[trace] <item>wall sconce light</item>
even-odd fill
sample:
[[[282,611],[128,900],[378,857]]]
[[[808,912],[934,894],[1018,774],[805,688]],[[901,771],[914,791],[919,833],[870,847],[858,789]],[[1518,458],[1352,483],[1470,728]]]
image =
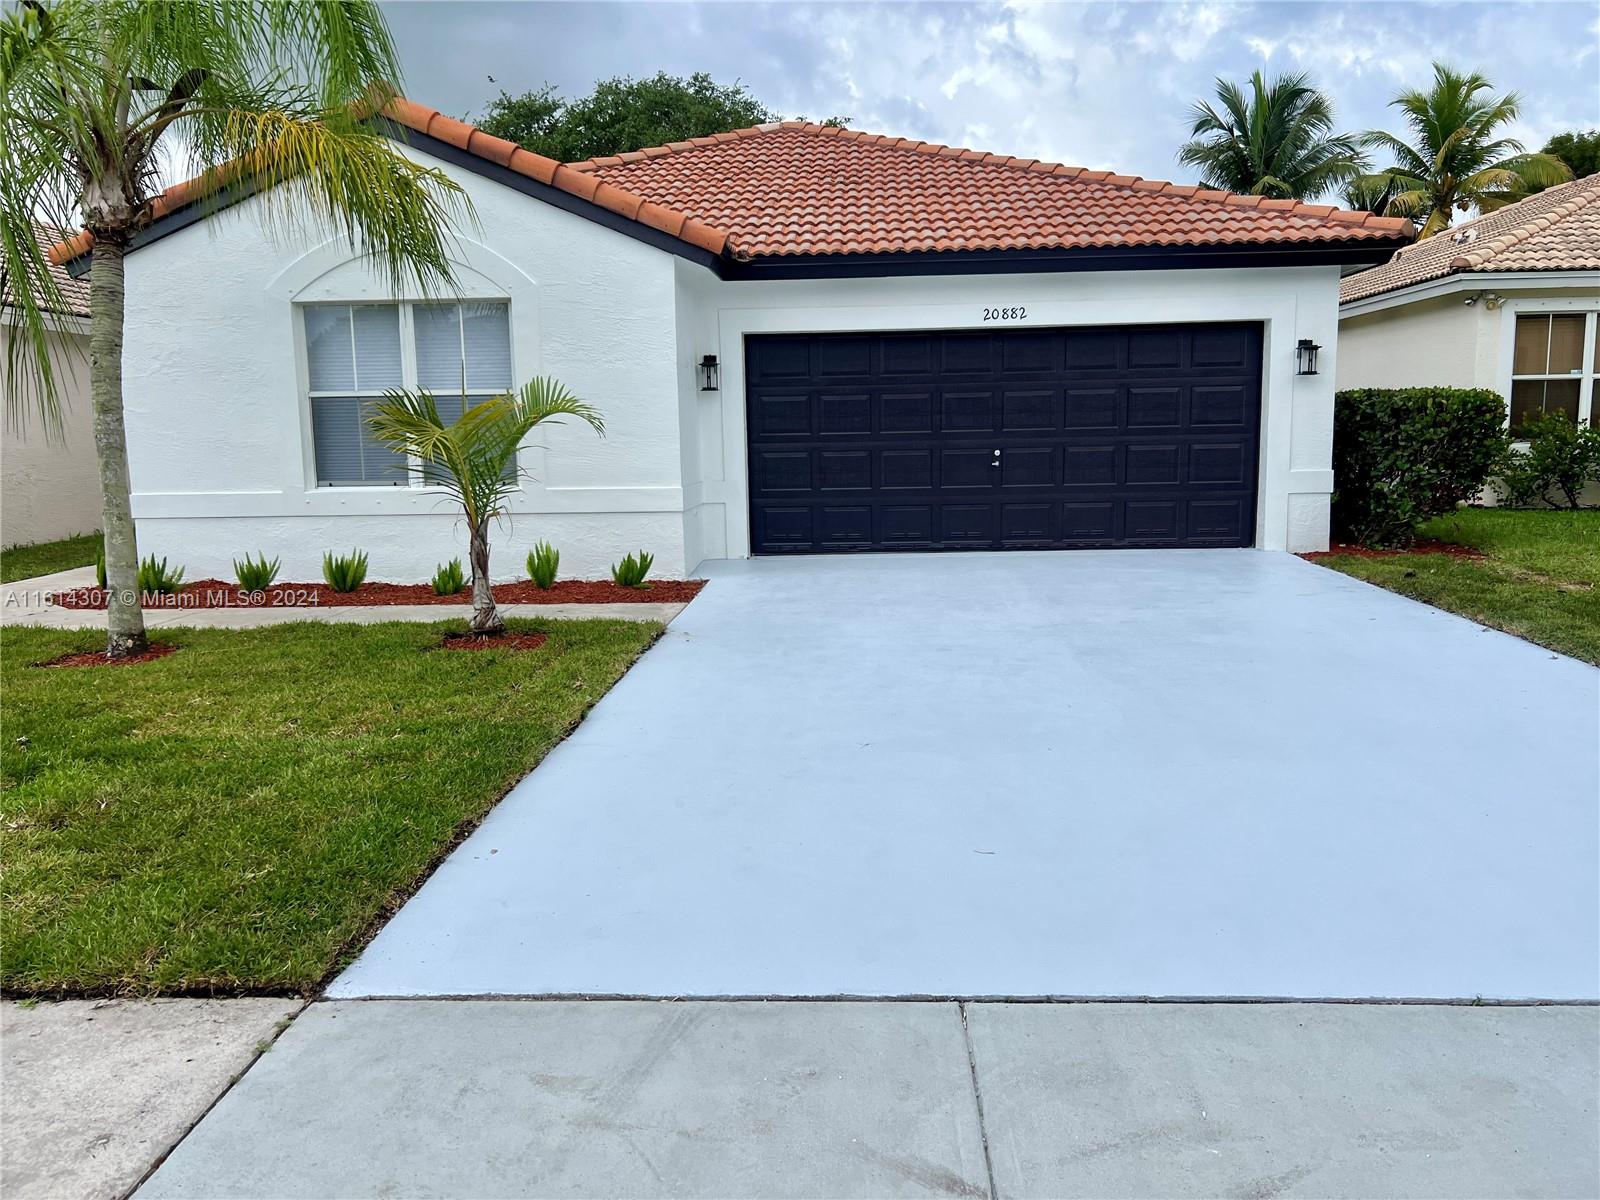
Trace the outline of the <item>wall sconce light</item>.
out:
[[[716,392],[719,388],[719,364],[716,356],[707,354],[703,357],[698,366],[701,383],[701,392]]]
[[[1297,375],[1306,376],[1318,374],[1317,367],[1317,355],[1321,347],[1309,339],[1300,339],[1296,346],[1296,357]]]

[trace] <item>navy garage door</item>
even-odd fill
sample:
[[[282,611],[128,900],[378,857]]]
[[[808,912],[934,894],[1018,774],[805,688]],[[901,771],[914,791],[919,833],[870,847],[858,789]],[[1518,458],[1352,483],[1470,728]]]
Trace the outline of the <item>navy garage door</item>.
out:
[[[751,336],[745,341],[752,547],[756,554],[949,549],[1248,546],[1254,541],[1262,334],[1259,325],[1217,324],[970,332]]]

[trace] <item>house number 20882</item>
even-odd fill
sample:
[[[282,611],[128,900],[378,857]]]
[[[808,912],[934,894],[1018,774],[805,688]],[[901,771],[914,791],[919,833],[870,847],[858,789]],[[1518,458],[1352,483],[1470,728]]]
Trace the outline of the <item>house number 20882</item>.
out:
[[[983,312],[983,321],[989,321],[1024,319],[1027,314],[1026,306],[1017,306],[1013,307],[984,307]]]

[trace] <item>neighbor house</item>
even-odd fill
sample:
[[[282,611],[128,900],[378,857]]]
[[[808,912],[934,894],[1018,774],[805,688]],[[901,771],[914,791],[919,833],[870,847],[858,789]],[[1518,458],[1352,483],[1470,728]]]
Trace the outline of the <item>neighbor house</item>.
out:
[[[57,265],[53,269],[67,311],[57,316],[55,327],[47,336],[51,364],[58,389],[61,427],[51,431],[33,405],[33,394],[18,394],[0,427],[0,546],[9,547],[53,540],[98,529],[100,522],[100,490],[88,386],[88,284]],[[0,362],[9,351],[8,340],[15,335],[14,311],[8,297],[0,297]],[[35,226],[35,237],[46,248],[59,241],[61,234],[45,226]]]
[[[1600,174],[1546,190],[1397,251],[1388,262],[1342,280],[1337,378],[1339,387],[1442,385],[1491,389],[1507,399],[1508,422],[1515,428],[1544,413],[1561,412],[1580,423],[1600,425],[1600,396],[1595,395],[1600,352]]]
[[[520,454],[526,473],[497,560],[509,574],[534,538],[555,542],[572,574],[597,576],[629,549],[653,550],[661,575],[682,575],[709,558],[843,551],[1111,547],[1247,547],[1310,551],[1327,545],[1338,280],[1344,270],[1384,261],[1413,235],[1409,222],[788,121],[586,162],[560,165],[413,102],[396,101],[385,126],[409,155],[445,171],[469,192],[479,223],[457,239],[458,303],[391,291],[345,240],[292,246],[263,232],[248,187],[205,205],[189,185],[171,189],[128,260],[125,385],[130,460],[141,547],[185,564],[191,577],[227,573],[233,556],[256,549],[284,559],[284,578],[314,578],[324,549],[366,549],[374,578],[420,580],[466,541],[448,506],[415,467],[376,445],[361,418],[385,388],[406,385],[477,398],[541,374],[555,375],[605,414],[604,440],[580,425],[541,431]]]

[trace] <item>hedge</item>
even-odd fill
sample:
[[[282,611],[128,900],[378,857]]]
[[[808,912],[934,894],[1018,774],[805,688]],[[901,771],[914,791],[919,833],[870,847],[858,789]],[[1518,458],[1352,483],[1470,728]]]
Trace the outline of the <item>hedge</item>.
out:
[[[1375,547],[1407,546],[1415,540],[1415,528],[1427,519],[1448,512],[1480,492],[1502,457],[1504,444],[1505,400],[1490,390],[1428,387],[1396,389],[1355,389],[1336,393],[1333,454],[1334,484],[1332,515],[1335,534],[1340,540]]]

